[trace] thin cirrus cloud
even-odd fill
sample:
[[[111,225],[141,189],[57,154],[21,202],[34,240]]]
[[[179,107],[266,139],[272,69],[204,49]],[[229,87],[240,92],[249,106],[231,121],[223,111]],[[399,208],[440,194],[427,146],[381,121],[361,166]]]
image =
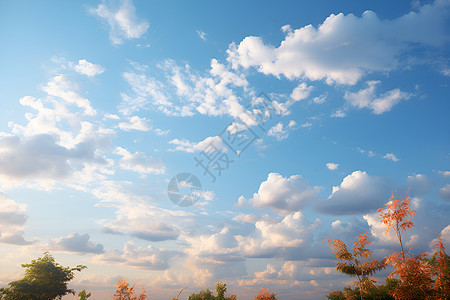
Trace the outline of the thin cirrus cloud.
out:
[[[289,27],[284,27],[287,35],[278,48],[267,44],[260,37],[250,36],[245,38],[238,44],[231,44],[228,53],[228,59],[236,69],[240,66],[245,68],[255,67],[261,73],[277,76],[283,75],[289,79],[307,78],[311,80],[324,80],[329,84],[354,85],[365,75],[372,72],[384,72],[398,68],[403,62],[398,58],[410,49],[410,45],[440,47],[446,39],[446,34],[443,26],[449,6],[448,1],[436,1],[433,3],[422,6],[418,12],[413,12],[392,20],[381,20],[373,11],[365,11],[360,18],[352,14],[345,15],[341,13],[336,15],[332,14],[319,26],[308,25],[293,31]]]
[[[110,31],[109,36],[112,43],[117,45],[122,44],[124,40],[127,40],[139,38],[146,33],[149,27],[149,23],[146,21],[141,21],[136,14],[136,9],[131,0],[121,0],[119,7],[114,7],[110,1],[104,1],[95,8],[91,8],[89,12],[105,20],[110,27]]]
[[[121,94],[122,98],[119,109],[123,114],[128,115],[143,109],[148,109],[152,107],[170,116],[193,116],[197,114],[212,116],[228,115],[235,117],[245,115],[245,109],[240,103],[236,90],[249,93],[248,83],[244,75],[234,71],[213,58],[210,63],[210,70],[206,73],[201,73],[194,70],[188,65],[180,66],[173,59],[167,59],[157,67],[165,74],[165,80],[160,80],[147,75],[139,66],[135,66],[135,70],[124,72],[123,76],[132,90]]]

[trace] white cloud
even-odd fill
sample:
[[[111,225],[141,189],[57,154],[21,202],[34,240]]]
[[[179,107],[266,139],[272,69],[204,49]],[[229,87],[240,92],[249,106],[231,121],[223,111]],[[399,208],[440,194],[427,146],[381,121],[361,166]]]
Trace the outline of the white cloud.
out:
[[[144,240],[153,242],[157,241],[176,240],[183,225],[190,221],[191,214],[187,212],[176,210],[168,210],[151,204],[151,198],[145,195],[137,195],[133,189],[134,185],[130,182],[125,182],[103,181],[102,185],[92,191],[93,195],[100,200],[99,206],[111,207],[115,209],[115,218],[111,219],[103,219],[96,222],[103,227],[104,233],[116,234],[120,235],[124,234]]]
[[[339,164],[330,162],[331,163],[327,163],[326,165],[329,170],[336,170],[339,166]]]
[[[80,108],[84,109],[84,113],[89,116],[93,116],[97,113],[91,106],[89,100],[84,98],[74,91],[77,89],[77,85],[73,82],[68,79],[67,75],[62,74],[54,77],[49,81],[47,85],[43,87],[43,90],[51,96],[59,97],[67,102],[67,103],[76,105]]]
[[[388,153],[384,155],[383,158],[388,159],[386,160],[391,160],[395,162],[399,161],[399,159],[392,153]]]
[[[319,203],[317,207],[320,212],[335,215],[341,215],[360,214],[366,212],[370,212],[382,206],[388,198],[389,194],[392,190],[390,185],[387,180],[381,177],[371,176],[364,171],[356,171],[345,177],[339,186],[334,186],[332,193],[327,200]]]
[[[306,83],[301,83],[293,90],[290,96],[293,100],[298,101],[308,98],[310,93],[313,88],[313,87],[308,86]]]
[[[268,130],[267,135],[275,137],[278,141],[284,140],[284,139],[288,138],[289,134],[289,130],[293,128],[296,124],[296,122],[292,120],[290,120],[287,126],[280,122],[275,125]],[[305,124],[302,124],[301,127],[310,127],[308,126],[302,126]]]
[[[308,128],[312,127],[312,123],[310,122],[306,122],[300,125],[302,128]]]
[[[340,109],[338,110],[332,114],[331,113],[331,117],[339,118],[343,118],[347,116],[346,112],[344,110]]]
[[[211,67],[208,73],[203,75],[191,69],[190,65],[179,66],[172,60],[168,59],[158,66],[165,73],[166,81],[164,82],[137,72],[127,72],[123,74],[126,81],[130,84],[133,93],[123,93],[120,108],[121,112],[128,114],[141,109],[147,109],[152,106],[166,114],[172,116],[192,116],[198,113],[213,116],[228,115],[235,117],[248,118],[245,108],[239,102],[239,98],[235,93],[234,88],[238,88],[248,93],[248,83],[244,75],[233,72],[227,67],[214,59],[211,60]]]
[[[319,96],[313,98],[313,102],[317,104],[321,104],[325,103],[326,99],[327,99],[328,95],[326,92],[325,94],[323,94]]]
[[[123,250],[119,250],[107,251],[103,254],[98,255],[93,258],[94,262],[104,264],[119,264],[131,267],[140,268],[150,270],[164,270],[170,267],[169,262],[173,257],[180,255],[179,252],[161,248],[154,248],[150,245],[145,248],[137,246],[131,240],[124,245]]]
[[[319,187],[310,187],[307,180],[299,175],[292,175],[288,179],[277,173],[269,173],[266,181],[262,182],[257,193],[254,194],[252,199],[248,201],[256,208],[270,207],[276,210],[278,213],[285,214],[290,211],[297,211],[303,208],[311,201],[315,200],[319,192]]]
[[[136,14],[136,10],[131,0],[120,0],[120,7],[113,7],[105,2],[105,1],[96,8],[91,8],[90,13],[94,14],[106,20],[110,27],[110,38],[113,44],[122,44],[124,39],[132,39],[139,38],[148,30],[149,26],[148,21],[139,21],[139,20]]]
[[[365,11],[360,18],[352,14],[345,15],[341,13],[336,15],[332,14],[321,24],[317,28],[312,25],[308,25],[293,31],[284,26],[287,36],[278,47],[266,45],[260,37],[249,36],[245,38],[237,45],[231,44],[228,53],[228,59],[236,69],[239,65],[245,68],[255,67],[260,72],[277,76],[283,75],[289,79],[302,78],[306,77],[311,80],[325,80],[329,85],[333,83],[351,85],[355,84],[365,75],[372,72],[385,72],[397,68],[402,62],[399,57],[411,49],[411,45],[424,45],[439,46],[443,44],[446,39],[445,23],[447,10],[449,5],[448,1],[437,1],[433,3],[422,6],[418,12],[413,12],[392,20],[381,20],[373,11]]]
[[[289,135],[288,131],[287,130],[283,128],[283,124],[280,122],[279,122],[268,130],[267,134],[268,136],[272,136],[274,137],[279,141],[286,139]]]
[[[439,174],[444,175],[442,176],[449,177],[450,175],[450,171],[439,171]]]
[[[7,194],[0,192],[0,243],[12,244],[17,245],[28,245],[33,243],[32,241],[28,241],[23,237],[25,224],[28,218],[29,217],[25,214],[26,208],[26,204],[20,204],[8,198]]]
[[[131,116],[133,117],[129,118],[129,122],[120,122],[118,125],[119,128],[125,131],[137,130],[140,131],[148,131],[152,128],[147,122],[146,118],[141,118],[137,116]]]
[[[203,151],[207,153],[217,151],[222,152],[226,152],[228,151],[227,147],[223,144],[222,139],[218,136],[214,136],[212,137],[208,137],[202,141],[198,142],[199,143],[191,142],[186,139],[176,139],[169,141],[169,143],[176,146],[174,149],[176,151],[180,151],[190,153],[198,152],[199,151]]]
[[[94,244],[90,239],[90,235],[86,233],[86,234],[81,235],[77,233],[72,233],[67,236],[51,240],[50,247],[51,247],[57,250],[62,250],[62,251],[78,253],[82,254],[91,253],[99,254],[104,252],[103,245],[99,244]]]
[[[113,153],[123,156],[122,157],[119,162],[120,167],[126,170],[134,171],[143,174],[163,174],[165,171],[165,166],[161,160],[155,160],[146,156],[145,153],[140,152],[136,152],[133,154],[129,152],[125,149],[121,147],[117,147]]]
[[[415,195],[413,196],[423,195],[427,193],[430,189],[431,187],[431,183],[427,176],[423,174],[415,174],[417,175],[412,175],[407,177],[407,190],[408,194]]]
[[[318,219],[312,223],[307,220],[302,212],[297,211],[287,214],[282,220],[265,218],[256,222],[254,232],[247,236],[239,235],[234,236],[238,244],[239,250],[244,256],[251,257],[272,257],[277,255],[281,256],[283,251],[290,248],[298,250],[311,244],[314,230],[321,226],[322,222]]]
[[[82,59],[84,60],[79,60],[77,65],[74,68],[76,72],[89,76],[87,77],[92,77],[99,74],[103,73],[105,70],[102,66],[91,63],[86,60]]]
[[[170,131],[170,129],[162,130],[164,129],[155,128],[154,131],[158,136],[162,136],[167,135]]]
[[[379,81],[367,81],[368,88],[359,90],[358,92],[353,93],[345,92],[344,98],[350,105],[356,107],[360,109],[365,108],[371,109],[373,113],[377,114],[381,114],[387,112],[391,110],[393,106],[402,100],[406,100],[410,98],[411,94],[403,92],[398,89],[391,90],[379,96],[376,95],[376,85],[380,83]]]
[[[441,198],[445,201],[450,202],[450,184],[446,184],[445,186],[438,190],[440,191],[438,192]]]
[[[197,30],[196,32],[200,38],[204,41],[205,41],[207,40],[206,35],[206,33],[201,30]]]

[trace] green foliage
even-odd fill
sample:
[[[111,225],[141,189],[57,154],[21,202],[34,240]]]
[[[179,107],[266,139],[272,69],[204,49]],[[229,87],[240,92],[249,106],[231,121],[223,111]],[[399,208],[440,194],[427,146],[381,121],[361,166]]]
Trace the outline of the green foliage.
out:
[[[364,292],[362,299],[367,300],[391,300],[395,299],[390,295],[391,290],[392,292],[400,281],[397,279],[387,277],[384,285],[373,285]],[[339,291],[335,290],[326,296],[328,300],[346,300],[361,299],[360,289],[357,287],[353,289],[349,287],[344,287],[343,291]]]
[[[78,293],[79,300],[87,300],[91,295],[91,293],[88,293],[88,295],[84,289],[82,291]]]
[[[216,284],[216,289],[217,295],[216,299],[219,300],[224,300],[225,298],[225,294],[227,290],[226,283],[218,282]]]
[[[74,268],[64,267],[55,262],[54,256],[45,251],[44,256],[31,261],[31,263],[21,265],[26,269],[24,278],[19,280],[15,281],[9,283],[10,288],[4,288],[0,290],[0,299],[5,300],[19,299],[40,300],[61,299],[63,295],[71,294],[75,295],[75,291],[67,287],[68,282],[74,278],[74,271],[80,271],[86,268],[86,266],[79,265]]]
[[[358,236],[356,241],[354,242],[352,252],[349,251],[345,243],[339,239],[333,240],[328,240],[328,245],[333,249],[333,253],[338,261],[336,268],[338,271],[351,277],[355,277],[359,280],[356,283],[358,287],[362,290],[362,294],[364,294],[375,285],[373,283],[369,276],[374,274],[377,271],[384,269],[386,266],[386,260],[384,259],[380,261],[370,259],[372,255],[372,251],[365,247],[371,243],[367,241],[367,233]],[[363,299],[363,295],[360,295],[360,299]]]
[[[213,294],[209,289],[203,290],[203,289],[197,294],[194,293],[190,296],[189,296],[188,300],[215,300],[216,298]]]
[[[197,294],[193,293],[193,294],[189,296],[188,300],[231,300],[233,297],[235,300],[235,296],[233,295],[230,297],[225,297],[225,294],[227,290],[227,286],[226,283],[222,283],[220,281],[216,283],[216,288],[217,296],[214,295],[209,289],[203,290],[203,289]]]

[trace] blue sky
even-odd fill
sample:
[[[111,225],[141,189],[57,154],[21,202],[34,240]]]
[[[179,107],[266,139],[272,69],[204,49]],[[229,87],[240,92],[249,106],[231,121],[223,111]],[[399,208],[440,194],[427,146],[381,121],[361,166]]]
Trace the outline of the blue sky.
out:
[[[450,1],[365,1],[273,2],[247,1],[209,2],[120,0],[116,1],[0,1],[0,239],[1,287],[22,275],[20,265],[49,250],[62,265],[86,264],[88,269],[77,275],[71,286],[92,291],[94,300],[110,297],[119,278],[125,277],[146,287],[152,299],[167,299],[186,286],[185,296],[203,288],[213,288],[218,279],[227,282],[229,292],[250,300],[260,286],[279,292],[279,299],[316,299],[352,281],[335,272],[335,263],[325,238],[340,238],[351,244],[356,236],[368,231],[375,257],[381,257],[398,248],[393,238],[385,235],[375,212],[394,193],[401,198],[411,194],[416,211],[415,226],[406,236],[406,244],[417,252],[431,252],[430,243],[437,233],[450,245],[449,86],[450,77],[449,44]],[[203,193],[194,206],[176,207],[167,196],[168,182],[175,176],[186,171],[200,180]],[[233,161],[213,180],[194,160],[213,155]],[[255,132],[245,151],[237,155],[220,138],[237,132],[242,136]],[[254,105],[264,99],[273,110],[270,117]]]

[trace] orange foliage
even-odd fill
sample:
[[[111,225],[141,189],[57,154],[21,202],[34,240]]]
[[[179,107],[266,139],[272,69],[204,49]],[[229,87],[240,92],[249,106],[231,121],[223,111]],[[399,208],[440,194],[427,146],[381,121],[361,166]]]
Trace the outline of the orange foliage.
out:
[[[393,254],[388,259],[392,264],[395,269],[390,275],[391,277],[398,275],[401,282],[396,286],[392,292],[392,294],[396,300],[431,299],[433,291],[432,288],[432,277],[433,275],[431,266],[421,260],[427,255],[423,253],[415,257],[410,251],[407,255],[405,260],[402,255],[393,251]]]
[[[336,268],[338,271],[351,277],[357,277],[359,280],[355,283],[361,288],[361,300],[364,292],[370,288],[375,281],[369,278],[369,276],[380,270],[384,269],[386,265],[385,260],[379,261],[370,259],[372,255],[372,251],[365,247],[371,243],[366,239],[368,238],[367,233],[358,236],[353,245],[353,253],[349,252],[347,247],[343,241],[338,239],[334,240],[327,240],[329,246],[333,249],[333,253],[339,261]]]
[[[394,195],[391,195],[389,202],[385,206],[387,207],[378,209],[377,211],[382,220],[382,223],[387,226],[386,233],[388,234],[392,228],[395,232],[399,240],[402,252],[403,259],[405,258],[404,253],[402,241],[402,235],[405,230],[414,226],[412,221],[407,218],[415,216],[415,209],[411,209],[410,201],[411,197],[407,196],[404,200],[394,200]]]
[[[113,300],[144,300],[148,297],[145,294],[145,289],[138,294],[140,295],[135,295],[135,285],[137,284],[133,284],[130,288],[130,284],[126,281],[126,279],[121,278],[117,284],[117,288],[115,293],[113,297]]]
[[[276,300],[276,293],[269,293],[267,289],[265,288],[260,288],[255,296],[254,300]]]
[[[438,255],[437,262],[438,263],[437,268],[437,277],[434,284],[434,288],[436,293],[437,299],[440,300],[450,299],[450,259],[445,252],[445,248],[441,240],[441,237],[438,236],[437,240],[436,245],[438,249],[437,254]]]

